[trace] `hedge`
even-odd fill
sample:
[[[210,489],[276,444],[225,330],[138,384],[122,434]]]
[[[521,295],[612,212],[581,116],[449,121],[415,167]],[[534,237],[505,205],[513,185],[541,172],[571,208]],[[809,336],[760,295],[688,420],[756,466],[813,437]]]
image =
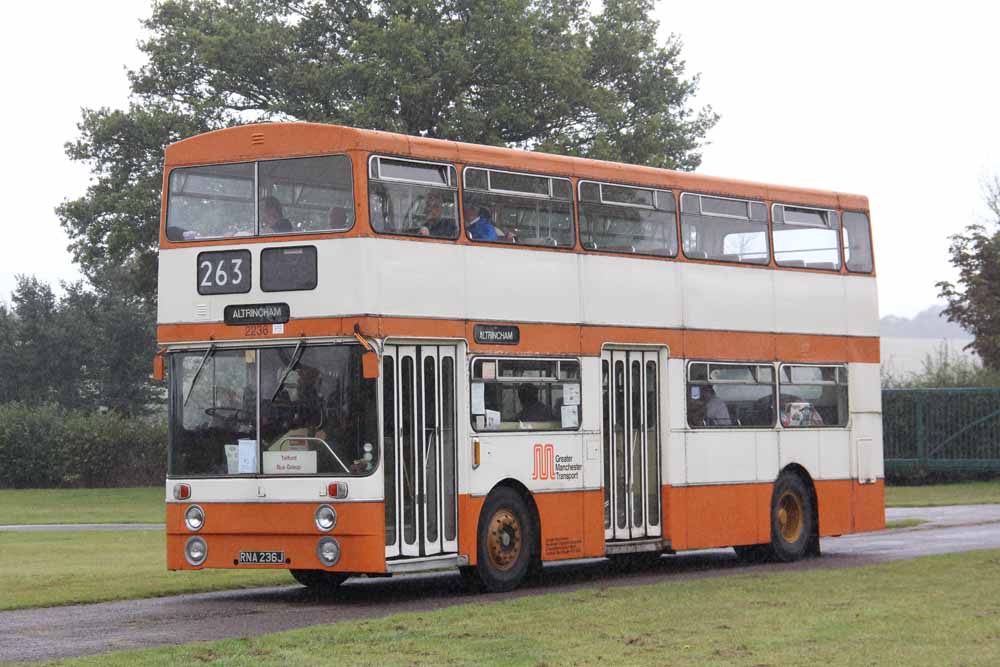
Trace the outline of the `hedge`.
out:
[[[0,405],[0,488],[111,487],[160,485],[165,477],[166,459],[166,424],[136,418],[125,418],[113,413],[102,414],[68,411],[54,405],[31,405],[15,402]]]

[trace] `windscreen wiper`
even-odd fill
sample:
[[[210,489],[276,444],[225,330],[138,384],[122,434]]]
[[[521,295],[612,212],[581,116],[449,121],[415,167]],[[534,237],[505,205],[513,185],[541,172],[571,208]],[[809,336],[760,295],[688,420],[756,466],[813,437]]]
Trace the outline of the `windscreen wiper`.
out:
[[[183,406],[186,406],[192,394],[197,381],[208,359],[215,352],[215,345],[213,342],[206,351],[199,364],[192,379],[187,395],[184,400]]]
[[[278,382],[272,395],[270,400],[272,403],[282,388],[288,376],[297,364],[304,349],[304,340],[300,340],[297,345],[293,353],[291,360],[285,368],[279,382]]]

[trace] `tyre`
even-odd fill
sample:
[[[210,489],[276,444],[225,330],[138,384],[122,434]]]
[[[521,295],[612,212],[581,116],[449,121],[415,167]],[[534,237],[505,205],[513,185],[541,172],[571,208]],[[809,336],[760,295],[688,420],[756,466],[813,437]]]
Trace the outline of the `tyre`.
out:
[[[307,570],[293,569],[289,571],[294,579],[299,583],[314,591],[327,593],[332,592],[338,588],[349,576],[347,573],[331,572],[320,570]]]
[[[513,590],[523,581],[531,568],[532,560],[532,546],[535,542],[536,528],[526,505],[520,494],[510,488],[500,487],[492,492],[485,503],[480,517],[477,541],[477,572],[483,588],[491,593]]]
[[[805,555],[813,541],[815,532],[815,516],[811,493],[799,476],[789,473],[783,473],[778,479],[773,490],[771,508],[771,548],[775,559],[785,562],[799,560]]]
[[[762,545],[751,545],[735,546],[734,549],[738,558],[743,562],[752,564],[759,563],[763,563],[773,559],[773,553],[770,545],[766,544]]]
[[[643,552],[623,554],[617,554],[609,557],[612,569],[621,572],[636,572],[652,568],[661,562],[662,551],[652,551],[650,552]]]

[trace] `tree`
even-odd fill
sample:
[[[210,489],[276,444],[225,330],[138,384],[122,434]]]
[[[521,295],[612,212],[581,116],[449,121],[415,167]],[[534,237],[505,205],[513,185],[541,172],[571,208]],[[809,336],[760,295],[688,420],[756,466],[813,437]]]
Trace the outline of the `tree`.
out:
[[[149,62],[130,74],[133,102],[128,110],[84,110],[78,139],[66,146],[69,158],[89,163],[96,178],[83,197],[63,203],[58,212],[77,261],[92,280],[111,267],[124,267],[127,287],[149,304],[155,301],[156,246],[163,148],[171,141],[206,130],[250,122],[276,120],[326,122],[486,144],[505,145],[687,170],[697,168],[705,135],[718,119],[710,107],[689,109],[698,78],[686,77],[680,41],[674,34],[659,44],[652,0],[605,0],[601,14],[591,15],[585,0],[162,0],[144,25],[151,37],[140,44]]]
[[[993,180],[984,184],[984,197],[992,218],[983,224],[968,225],[963,233],[950,236],[951,263],[960,271],[957,285],[947,281],[938,282],[939,294],[949,302],[944,312],[948,319],[961,325],[972,334],[974,341],[969,345],[979,356],[988,370],[1000,371],[1000,176],[994,176]]]

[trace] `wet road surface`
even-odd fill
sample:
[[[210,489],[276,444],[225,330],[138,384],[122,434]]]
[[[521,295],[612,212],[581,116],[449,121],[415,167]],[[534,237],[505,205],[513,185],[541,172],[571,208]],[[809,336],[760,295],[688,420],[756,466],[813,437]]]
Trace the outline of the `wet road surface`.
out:
[[[197,641],[249,636],[307,626],[414,611],[430,610],[472,602],[497,601],[511,598],[601,586],[619,586],[732,575],[751,571],[795,571],[835,567],[850,567],[974,549],[1000,549],[1000,505],[887,510],[888,521],[920,517],[930,522],[919,527],[822,539],[823,557],[790,564],[743,565],[737,561],[731,549],[690,552],[662,558],[657,564],[633,573],[613,570],[607,561],[570,562],[547,566],[541,579],[509,594],[469,595],[455,572],[350,580],[332,597],[320,597],[297,585],[77,606],[0,612],[0,661],[35,661]]]

